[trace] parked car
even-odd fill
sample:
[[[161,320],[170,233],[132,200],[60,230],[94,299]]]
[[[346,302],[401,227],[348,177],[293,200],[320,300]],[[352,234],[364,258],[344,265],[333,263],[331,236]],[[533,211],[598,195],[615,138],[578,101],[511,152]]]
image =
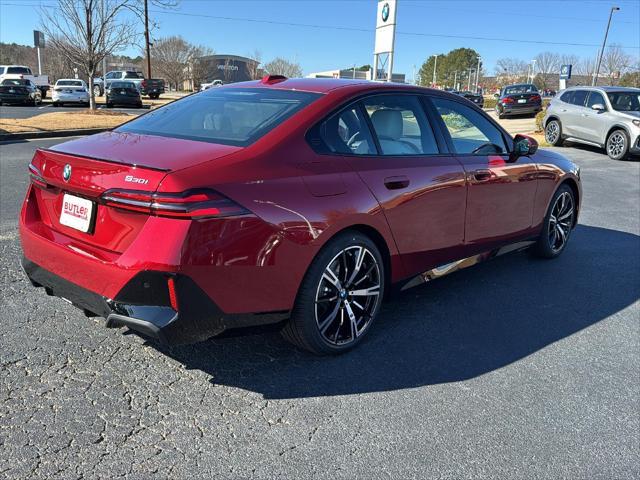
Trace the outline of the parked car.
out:
[[[145,95],[152,99],[158,99],[165,91],[165,85],[164,80],[160,79],[144,79],[140,85],[140,91],[142,95]]]
[[[110,83],[106,92],[106,103],[107,109],[117,105],[124,106],[133,106],[139,108],[143,106],[140,92],[134,83],[129,81],[116,81]]]
[[[524,115],[528,114],[534,116],[542,110],[542,101],[541,96],[534,84],[518,84],[506,86],[502,89],[495,107],[498,117],[502,119],[510,115]]]
[[[42,98],[40,90],[28,79],[10,78],[6,78],[0,82],[0,105],[5,104],[23,104],[36,106],[42,104]]]
[[[462,91],[460,92],[455,92],[459,95],[463,97],[482,108],[484,107],[484,99],[483,95],[469,91]]]
[[[529,246],[535,254],[548,259],[563,254],[577,222],[581,196],[579,168],[556,151],[539,151],[533,138],[511,135],[489,116],[459,96],[417,86],[335,79],[292,79],[268,75],[262,80],[229,85],[192,95],[152,111],[110,131],[37,150],[29,168],[31,180],[20,215],[19,228],[24,257],[23,266],[32,283],[94,315],[106,317],[108,327],[126,327],[162,343],[177,344],[201,341],[229,329],[266,324],[283,325],[283,335],[300,347],[319,354],[342,353],[360,343],[372,327],[391,284],[409,287],[497,255]]]
[[[48,75],[34,75],[29,67],[17,65],[0,65],[0,83],[5,79],[14,78],[31,80],[29,81],[38,88],[41,94],[41,98],[46,98],[48,91],[50,88]]]
[[[112,71],[108,72],[105,76],[106,89],[109,89],[109,85],[113,82],[117,81],[126,80],[133,83],[140,92],[141,88],[141,85],[144,79],[144,76],[141,72],[129,70],[124,70],[120,71]]]
[[[624,159],[628,154],[636,155],[640,154],[640,89],[635,88],[613,87],[572,87],[565,90],[551,101],[544,118],[545,136],[548,143],[557,146],[568,140],[604,148],[610,158],[617,160]]]
[[[86,83],[82,80],[78,79],[60,79],[55,84],[52,95],[52,103],[55,108],[64,104],[72,104],[89,105],[90,97]]]
[[[224,85],[224,83],[220,80],[214,80],[214,81],[207,83],[205,83],[201,84],[200,92],[208,89],[212,87],[219,87]]]

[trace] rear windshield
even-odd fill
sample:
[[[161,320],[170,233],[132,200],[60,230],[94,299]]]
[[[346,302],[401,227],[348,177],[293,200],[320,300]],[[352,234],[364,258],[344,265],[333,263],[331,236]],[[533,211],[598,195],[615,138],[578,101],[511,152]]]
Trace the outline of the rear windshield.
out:
[[[136,78],[137,79],[143,79],[144,77],[141,72],[136,72],[128,71],[130,72],[126,72],[124,78],[132,79]]]
[[[533,85],[525,84],[527,85],[517,85],[505,87],[504,91],[504,95],[509,95],[529,93],[538,93],[537,88]]]
[[[618,111],[640,111],[640,93],[632,92],[607,92],[607,95],[612,106],[612,108]]]
[[[8,66],[6,74],[25,74],[30,75],[31,73],[30,69],[25,67],[9,67]]]
[[[26,79],[6,79],[2,81],[2,85],[16,86],[20,85],[24,86],[25,85],[29,85],[31,84],[30,80]]]
[[[137,89],[136,85],[134,83],[130,82],[124,82],[118,81],[120,82],[113,82],[110,84],[110,88],[113,89],[119,89],[117,88],[124,89]]]
[[[82,86],[82,82],[81,81],[71,80],[60,80],[55,84],[58,86]]]
[[[239,146],[247,146],[266,134],[277,125],[322,95],[314,93],[263,88],[222,88],[209,90],[185,98],[153,111],[120,127],[116,131],[155,135]]]

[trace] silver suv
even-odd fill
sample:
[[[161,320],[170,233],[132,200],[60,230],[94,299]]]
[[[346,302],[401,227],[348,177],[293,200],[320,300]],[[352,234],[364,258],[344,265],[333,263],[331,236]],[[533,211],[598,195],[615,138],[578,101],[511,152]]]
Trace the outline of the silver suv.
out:
[[[608,87],[571,87],[559,93],[551,102],[544,118],[545,141],[558,147],[566,140],[592,145],[605,149],[610,158],[620,160],[631,154],[640,154],[640,88]]]

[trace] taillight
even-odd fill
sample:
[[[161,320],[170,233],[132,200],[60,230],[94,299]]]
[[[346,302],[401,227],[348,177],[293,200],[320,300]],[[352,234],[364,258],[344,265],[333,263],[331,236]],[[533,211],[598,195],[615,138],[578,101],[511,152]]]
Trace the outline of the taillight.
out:
[[[532,102],[536,102],[541,100],[541,97],[538,95],[534,95],[528,99]]]
[[[29,170],[31,182],[35,185],[41,188],[47,188],[47,183],[45,182],[39,169],[30,163],[29,166]]]
[[[143,80],[141,83],[141,84],[143,88],[146,88],[146,80]]]
[[[510,103],[514,103],[514,100],[510,97],[506,97],[501,100],[501,103],[506,104]]]
[[[196,189],[178,193],[156,193],[132,190],[121,190],[113,189],[105,192],[101,197],[105,204],[109,206],[166,217],[185,218],[191,219],[221,217],[244,215],[250,213],[248,210],[216,192],[206,189]]]

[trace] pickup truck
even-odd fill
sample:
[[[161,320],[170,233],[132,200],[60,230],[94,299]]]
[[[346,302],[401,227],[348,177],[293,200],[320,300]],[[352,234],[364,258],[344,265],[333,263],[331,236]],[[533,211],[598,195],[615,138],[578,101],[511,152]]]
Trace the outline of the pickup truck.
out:
[[[5,79],[28,79],[40,90],[42,99],[46,97],[47,92],[50,88],[49,79],[47,75],[34,75],[29,67],[17,65],[0,65],[0,83]]]
[[[114,81],[120,81],[125,80],[134,83],[142,95],[147,95],[153,99],[158,98],[165,90],[164,81],[160,79],[145,79],[141,72],[128,70],[130,71],[111,71],[107,73],[105,77],[106,85],[106,89],[109,89],[109,84]]]

